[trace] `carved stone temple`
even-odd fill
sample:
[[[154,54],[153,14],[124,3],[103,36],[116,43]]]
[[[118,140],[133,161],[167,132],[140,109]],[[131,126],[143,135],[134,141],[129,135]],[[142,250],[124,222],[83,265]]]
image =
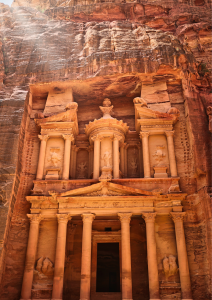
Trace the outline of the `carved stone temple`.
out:
[[[167,299],[176,299],[193,300],[184,226],[187,217],[182,204],[186,200],[187,194],[181,191],[176,153],[175,132],[179,130],[177,126],[180,118],[180,111],[174,107],[169,107],[165,113],[150,107],[141,96],[128,101],[134,116],[132,120],[121,117],[123,108],[120,102],[104,98],[92,106],[93,110],[88,113],[89,121],[84,122],[83,111],[80,101],[76,102],[71,88],[63,88],[63,97],[59,96],[53,87],[45,101],[39,101],[39,87],[31,86],[31,94],[29,98],[29,104],[32,108],[29,113],[30,131],[29,136],[35,150],[29,150],[28,158],[35,162],[36,177],[26,199],[30,206],[30,211],[27,215],[30,222],[20,300],[39,299],[60,300],[64,299],[95,300],[105,299],[118,300],[148,299],[152,300]]]

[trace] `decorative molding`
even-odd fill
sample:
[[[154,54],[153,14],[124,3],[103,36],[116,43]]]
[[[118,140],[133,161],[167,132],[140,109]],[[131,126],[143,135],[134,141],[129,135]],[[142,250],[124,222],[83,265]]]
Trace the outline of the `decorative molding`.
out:
[[[118,216],[121,222],[125,222],[130,223],[132,215],[134,214],[130,213],[118,213]]]
[[[146,223],[149,222],[150,222],[154,223],[155,221],[155,220],[157,213],[153,212],[155,213],[150,213],[146,212],[148,213],[142,213],[142,217],[143,217]]]

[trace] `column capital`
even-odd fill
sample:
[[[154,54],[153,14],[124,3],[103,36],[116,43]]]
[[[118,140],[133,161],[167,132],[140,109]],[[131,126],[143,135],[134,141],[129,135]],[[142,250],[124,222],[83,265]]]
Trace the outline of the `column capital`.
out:
[[[132,213],[118,213],[118,216],[121,222],[125,222],[130,223],[131,219]]]
[[[149,134],[149,132],[140,132],[140,138],[148,138]]]
[[[104,138],[98,134],[95,135],[94,134],[91,138],[91,139],[94,143],[95,140],[99,140],[100,141]]]
[[[170,214],[172,218],[172,221],[173,219],[174,223],[179,222],[183,222],[183,218],[185,217],[186,213],[187,212],[170,212]]]
[[[81,215],[83,222],[83,223],[87,222],[88,223],[92,223],[95,217],[95,215],[91,213],[85,213]]]
[[[165,133],[167,137],[172,136],[174,136],[174,132],[176,131],[172,130],[174,131],[165,131]]]
[[[62,223],[62,222],[66,223],[70,220],[71,220],[72,217],[68,214],[57,214],[56,217],[57,215],[58,223]]]
[[[74,137],[73,134],[63,134],[62,136],[64,140],[69,140],[74,141]]]
[[[41,220],[42,219],[41,214],[27,214],[28,219],[29,217],[30,223],[38,223],[39,224]]]
[[[146,213],[142,213],[142,217],[143,217],[146,223],[149,222],[154,223],[155,221],[155,220],[157,213],[153,212],[144,212]]]
[[[49,139],[49,135],[38,135],[38,138],[42,141],[47,141]]]
[[[114,134],[113,139],[116,140],[120,141],[122,138],[123,137],[117,134]]]

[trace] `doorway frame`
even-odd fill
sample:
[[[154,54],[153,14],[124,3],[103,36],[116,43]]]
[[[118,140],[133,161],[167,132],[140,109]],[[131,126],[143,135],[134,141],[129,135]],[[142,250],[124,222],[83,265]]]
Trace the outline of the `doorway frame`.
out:
[[[108,295],[108,299],[115,300],[121,300],[122,298],[122,266],[121,245],[121,230],[117,231],[92,231],[92,250],[91,271],[91,300],[99,300],[102,294],[107,295]],[[119,243],[119,256],[120,276],[120,292],[111,292],[105,293],[107,292],[96,292],[96,286],[97,266],[97,244],[99,243]]]

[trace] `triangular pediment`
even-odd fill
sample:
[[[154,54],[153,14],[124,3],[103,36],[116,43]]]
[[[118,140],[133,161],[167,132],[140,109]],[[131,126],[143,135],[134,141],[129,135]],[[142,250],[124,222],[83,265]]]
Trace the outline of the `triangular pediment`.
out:
[[[75,197],[82,196],[80,197],[98,196],[129,196],[133,195],[137,196],[139,195],[152,196],[153,194],[152,192],[125,186],[109,182],[104,181],[96,184],[95,184],[81,188],[76,189],[57,194],[57,197]]]

